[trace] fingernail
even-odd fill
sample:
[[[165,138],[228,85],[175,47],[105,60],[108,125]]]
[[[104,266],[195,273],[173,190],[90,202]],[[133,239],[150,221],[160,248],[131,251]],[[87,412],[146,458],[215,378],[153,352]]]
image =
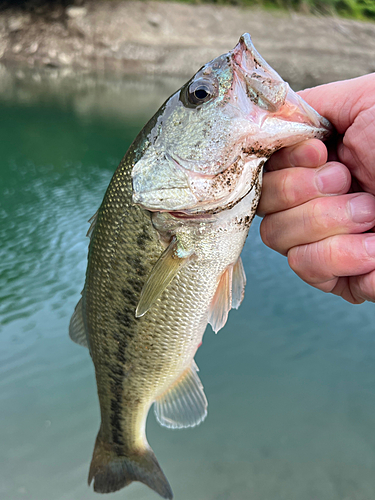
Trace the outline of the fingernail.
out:
[[[375,257],[375,235],[371,236],[368,236],[365,240],[365,247],[367,252],[370,257]]]
[[[334,194],[343,192],[344,188],[346,187],[347,181],[347,177],[346,170],[342,167],[338,165],[332,165],[328,164],[317,171],[316,176],[316,183],[319,190],[322,194]]]
[[[353,222],[357,223],[361,223],[372,222],[375,218],[375,198],[367,193],[363,195],[359,195],[349,201],[349,209],[351,213],[351,218]]]
[[[303,167],[309,167],[313,165],[317,166],[321,165],[320,161],[321,155],[319,149],[312,144],[302,144],[296,146],[290,153],[289,157],[289,161],[292,166]]]

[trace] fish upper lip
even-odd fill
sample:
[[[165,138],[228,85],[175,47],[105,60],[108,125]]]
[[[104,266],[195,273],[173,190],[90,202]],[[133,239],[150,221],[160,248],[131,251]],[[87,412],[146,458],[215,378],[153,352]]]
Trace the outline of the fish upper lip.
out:
[[[322,116],[296,93],[289,89],[285,102],[278,112],[274,113],[273,117],[282,119],[289,122],[290,115],[295,123],[305,123],[310,126],[316,128],[317,130],[324,129],[328,135],[333,131],[333,126],[326,118]],[[308,119],[310,123],[307,122]]]
[[[323,117],[311,107],[297,94],[290,89],[289,85],[280,76],[263,58],[258,52],[254,46],[249,34],[245,33],[241,37],[239,42],[232,51],[232,60],[233,70],[243,82],[245,86],[247,95],[255,105],[267,114],[260,119],[266,120],[273,118],[277,118],[287,122],[302,123],[317,129],[317,134],[323,137],[329,135],[333,128],[329,121]]]

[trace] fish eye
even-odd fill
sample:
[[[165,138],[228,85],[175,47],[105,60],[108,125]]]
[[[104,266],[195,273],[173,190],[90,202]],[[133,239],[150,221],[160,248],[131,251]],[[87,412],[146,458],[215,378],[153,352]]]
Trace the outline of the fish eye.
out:
[[[194,108],[200,105],[209,101],[218,94],[218,85],[215,81],[211,81],[207,78],[200,78],[187,85],[182,90],[180,95],[180,99],[186,107]]]
[[[206,84],[199,85],[198,87],[194,88],[194,83],[189,87],[188,94],[188,98],[191,104],[197,104],[197,105],[208,101],[212,96],[211,91]]]
[[[210,95],[208,91],[203,87],[201,88],[199,88],[194,91],[194,94],[197,99],[203,100],[205,99]]]

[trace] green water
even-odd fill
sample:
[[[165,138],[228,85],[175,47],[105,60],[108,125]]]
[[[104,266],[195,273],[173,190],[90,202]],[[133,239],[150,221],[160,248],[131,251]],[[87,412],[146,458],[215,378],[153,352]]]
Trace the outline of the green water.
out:
[[[375,356],[374,305],[352,306],[308,287],[290,271],[284,258],[261,245],[256,219],[242,255],[248,280],[245,300],[239,311],[231,311],[227,325],[216,337],[209,328],[196,358],[209,402],[209,418],[196,429],[173,431],[159,427],[151,413],[148,422],[148,438],[171,484],[177,500],[373,500],[375,496]],[[83,284],[86,263],[88,218],[96,211],[113,171],[142,124],[156,110],[154,101],[137,115],[121,100],[121,113],[95,112],[101,101],[100,88],[84,113],[75,105],[81,101],[74,89],[63,99],[54,97],[23,100],[18,96],[0,100],[0,400],[0,499],[5,500],[81,500],[101,498],[87,486],[87,475],[99,419],[93,367],[87,350],[72,343],[67,336],[68,323]],[[135,484],[107,498],[135,500],[156,500],[157,496],[143,485]],[[133,85],[130,95],[142,103],[144,88]],[[156,102],[167,97],[158,86]]]

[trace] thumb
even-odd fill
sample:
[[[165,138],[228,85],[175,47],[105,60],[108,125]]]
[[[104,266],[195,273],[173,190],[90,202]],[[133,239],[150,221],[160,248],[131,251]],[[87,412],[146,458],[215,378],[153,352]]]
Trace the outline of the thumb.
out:
[[[375,104],[375,99],[373,93],[375,86],[375,72],[361,77],[327,84],[308,89],[298,92],[301,97],[311,106],[330,121],[335,127],[340,135],[344,133],[362,110],[366,109]]]

